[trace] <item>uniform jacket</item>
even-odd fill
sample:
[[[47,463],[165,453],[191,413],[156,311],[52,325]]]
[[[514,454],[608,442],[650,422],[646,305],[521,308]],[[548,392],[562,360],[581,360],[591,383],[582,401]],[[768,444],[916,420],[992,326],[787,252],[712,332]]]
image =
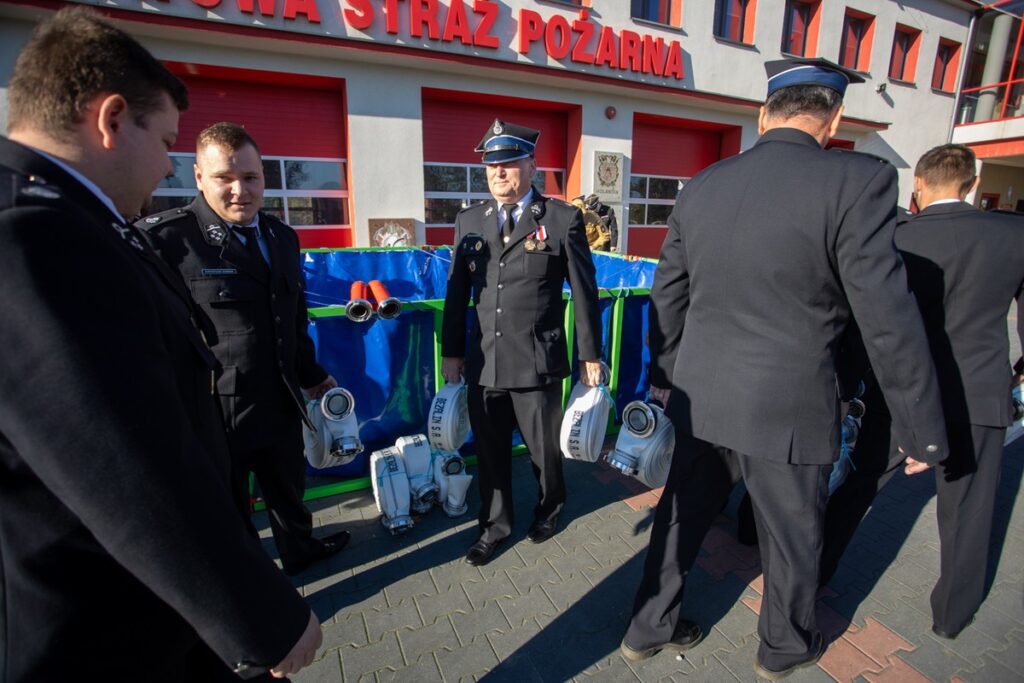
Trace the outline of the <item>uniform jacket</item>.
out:
[[[525,208],[508,243],[503,245],[497,220],[498,206],[494,199],[464,209],[457,215],[454,246],[445,299],[441,354],[446,357],[465,357],[465,376],[468,383],[505,389],[535,387],[561,380],[571,372],[564,323],[563,284],[568,278],[575,303],[576,340],[581,360],[599,360],[601,351],[601,332],[595,272],[580,211],[570,204],[541,196],[534,187],[531,201]],[[467,303],[472,295],[475,311],[467,345],[466,330]],[[548,238],[532,250],[526,246],[534,243],[540,225]]]
[[[1018,301],[1018,335],[1022,332],[1021,295],[1024,278],[1024,220],[1017,216],[983,212],[966,203],[932,205],[897,227],[895,240],[906,264],[910,285],[922,313],[938,375],[947,420],[999,427],[1010,425],[1012,415],[1010,366],[1006,321],[1007,309],[1013,299]]]
[[[227,487],[228,454],[212,384],[215,361],[191,318],[189,298],[173,272],[146,249],[139,233],[119,221],[95,196],[56,165],[22,145],[0,137],[0,272],[5,294],[0,302],[0,480],[0,681],[144,680],[175,671],[183,654],[201,638],[226,662],[274,665],[291,649],[308,621],[309,609],[243,526]]]
[[[318,385],[327,375],[316,362],[314,345],[309,336],[303,274],[300,265],[297,234],[289,226],[267,214],[259,213],[260,227],[270,254],[270,267],[261,259],[256,262],[200,194],[188,207],[163,212],[139,221],[154,248],[171,267],[180,272],[192,295],[215,329],[209,343],[224,369],[217,382],[233,453],[263,448],[276,433],[283,420],[294,421],[303,418],[300,388]]]
[[[794,128],[770,129],[751,150],[713,165],[685,185],[675,203],[651,294],[652,385],[674,388],[668,411],[678,428],[699,438],[756,457],[801,464],[829,464],[838,454],[840,441],[836,359],[851,313],[857,318],[871,364],[893,410],[897,440],[909,454],[934,463],[945,458],[948,450],[937,382],[921,319],[907,286],[904,267],[893,245],[897,182],[894,167],[877,158],[857,153],[822,150],[812,137]]]

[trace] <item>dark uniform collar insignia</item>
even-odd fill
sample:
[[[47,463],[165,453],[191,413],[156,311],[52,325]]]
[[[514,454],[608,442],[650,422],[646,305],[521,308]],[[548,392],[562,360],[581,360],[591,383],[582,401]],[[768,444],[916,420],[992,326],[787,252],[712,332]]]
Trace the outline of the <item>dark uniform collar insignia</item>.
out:
[[[221,224],[212,223],[205,226],[203,231],[206,241],[212,245],[217,246],[223,246],[226,242],[228,238],[228,232]]]
[[[162,220],[162,216],[151,216],[144,219],[144,222],[148,224],[156,224]]]
[[[61,192],[55,187],[39,184],[33,184],[22,187],[20,191],[22,195],[44,199],[58,199],[62,197]]]

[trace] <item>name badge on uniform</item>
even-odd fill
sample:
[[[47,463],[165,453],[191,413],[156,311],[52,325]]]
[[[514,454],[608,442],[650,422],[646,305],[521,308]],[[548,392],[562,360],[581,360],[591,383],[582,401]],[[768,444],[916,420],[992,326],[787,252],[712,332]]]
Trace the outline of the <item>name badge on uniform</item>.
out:
[[[238,271],[236,268],[204,268],[201,272],[202,276],[214,276],[237,275]]]

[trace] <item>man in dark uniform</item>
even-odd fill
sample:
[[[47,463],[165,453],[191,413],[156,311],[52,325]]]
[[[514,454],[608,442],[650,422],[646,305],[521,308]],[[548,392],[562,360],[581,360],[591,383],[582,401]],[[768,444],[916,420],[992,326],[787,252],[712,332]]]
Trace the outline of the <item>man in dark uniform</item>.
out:
[[[566,497],[558,435],[562,417],[561,382],[570,372],[562,293],[564,281],[569,280],[575,303],[576,337],[584,383],[599,384],[601,333],[594,268],[580,211],[567,203],[542,196],[529,182],[536,170],[534,151],[539,131],[496,120],[475,151],[482,153],[492,199],[465,209],[457,215],[453,255],[445,301],[442,339],[443,373],[447,381],[457,382],[464,372],[467,384],[470,422],[477,445],[481,502],[479,540],[469,548],[465,560],[472,565],[485,565],[512,531],[511,446],[512,430],[517,423],[530,455],[539,485],[539,499],[527,537],[537,544],[553,536]],[[476,311],[467,346],[466,325],[467,305],[471,295]]]
[[[948,453],[936,381],[921,321],[907,290],[904,269],[892,243],[898,177],[892,165],[869,155],[823,149],[839,124],[845,87],[861,77],[821,59],[768,62],[768,98],[759,116],[760,141],[746,153],[716,163],[686,184],[675,203],[651,294],[651,396],[665,401],[678,436],[667,485],[656,511],[645,568],[621,651],[630,660],[644,659],[664,648],[684,650],[701,640],[700,626],[679,616],[685,580],[705,534],[738,479],[743,477],[752,499],[760,546],[764,585],[755,673],[774,681],[818,660],[826,647],[816,623],[814,606],[828,478],[839,451],[840,425],[835,359],[852,314],[856,316],[877,377],[897,408],[898,440],[922,470]]]
[[[179,111],[188,105],[185,87],[134,40],[85,9],[64,10],[40,26],[18,58],[9,87],[10,138],[0,138],[0,272],[5,294],[0,304],[0,514],[0,681],[208,681],[273,667],[282,676],[310,663],[322,638],[317,618],[248,533],[232,504],[227,484],[228,454],[213,382],[217,364],[198,327],[186,289],[121,216],[135,214],[171,166],[166,152],[177,136]]]
[[[919,213],[898,225],[894,239],[906,265],[909,284],[922,314],[938,376],[951,451],[949,457],[936,468],[937,514],[940,539],[941,575],[931,595],[934,633],[953,639],[971,622],[983,599],[991,530],[1006,427],[1012,422],[1012,381],[1006,325],[1006,308],[1017,299],[1018,333],[1024,342],[1020,308],[1024,283],[1024,228],[1019,217],[979,211],[963,200],[976,187],[975,154],[963,145],[945,145],[932,149],[920,159],[915,170],[914,187]],[[891,439],[888,413],[866,416],[863,433],[872,437],[867,443],[860,443],[855,457],[858,467],[828,502],[821,582],[827,582],[876,492],[889,480],[904,459]]]
[[[171,267],[179,271],[194,298],[215,327],[210,346],[225,369],[218,382],[233,462],[232,484],[237,502],[248,518],[249,472],[254,472],[269,512],[271,528],[286,575],[298,574],[314,562],[337,553],[348,543],[349,533],[343,530],[320,540],[312,536],[312,516],[304,504],[305,470],[301,429],[306,417],[299,387],[315,399],[337,384],[316,362],[314,345],[307,332],[308,320],[296,233],[274,216],[261,212],[264,188],[262,162],[256,143],[240,125],[219,122],[201,132],[197,140],[196,182],[200,192],[190,206],[153,215],[138,222],[155,249]]]

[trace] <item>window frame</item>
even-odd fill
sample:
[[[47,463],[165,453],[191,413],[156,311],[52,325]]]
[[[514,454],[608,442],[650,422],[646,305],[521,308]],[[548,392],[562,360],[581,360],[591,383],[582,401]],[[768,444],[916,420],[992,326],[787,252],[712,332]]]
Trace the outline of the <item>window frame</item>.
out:
[[[716,0],[715,5],[713,33],[717,39],[735,44],[754,45],[754,31],[757,0]],[[735,16],[726,10],[733,8],[735,3],[739,3],[741,12],[737,15],[739,24],[737,33],[739,37],[735,38],[730,35],[728,18]]]
[[[462,200],[462,208],[466,208],[475,204],[494,198],[489,191],[477,192],[472,192],[472,181],[471,168],[485,168],[485,164],[479,163],[445,162],[424,162],[422,166],[456,167],[465,169],[466,192],[456,192],[427,190],[424,185],[424,224],[426,228],[453,228],[456,223],[438,223],[427,220],[426,211],[426,201],[430,199],[455,199]],[[567,175],[567,168],[546,167],[538,166],[535,172],[540,173],[554,172],[563,174],[561,180],[563,194],[552,194],[543,190],[544,197],[564,198],[565,186]]]
[[[961,43],[940,36],[936,49],[931,85],[933,91],[951,94],[955,93],[957,75],[962,47]],[[942,62],[942,67],[940,72],[940,58],[944,47],[949,49],[949,58]]]
[[[645,187],[645,197],[641,198],[633,197],[631,188],[627,206],[625,210],[625,222],[628,228],[645,228],[654,227],[658,228],[667,226],[667,221],[661,224],[648,222],[648,207],[652,205],[661,206],[674,206],[678,194],[686,184],[691,180],[693,176],[678,176],[642,173],[631,173],[628,187],[632,188],[633,179],[641,177],[646,178]],[[650,198],[650,178],[665,180],[674,180],[680,183],[675,196],[671,199],[657,198]],[[631,214],[634,205],[644,205],[644,223],[633,223]]]
[[[916,72],[922,31],[902,24],[896,24],[894,31],[893,44],[890,53],[890,60],[888,75],[891,80],[898,82],[912,84],[916,81]],[[900,36],[906,36],[908,43],[907,48],[903,56],[902,68],[898,76],[893,74],[893,68],[895,63],[897,42]]]
[[[817,46],[820,18],[821,0],[785,0],[784,11],[781,52],[788,55],[811,58],[817,56]],[[793,11],[798,7],[803,7],[807,14],[803,32],[802,47],[800,52],[791,50],[792,44],[792,25]]]

